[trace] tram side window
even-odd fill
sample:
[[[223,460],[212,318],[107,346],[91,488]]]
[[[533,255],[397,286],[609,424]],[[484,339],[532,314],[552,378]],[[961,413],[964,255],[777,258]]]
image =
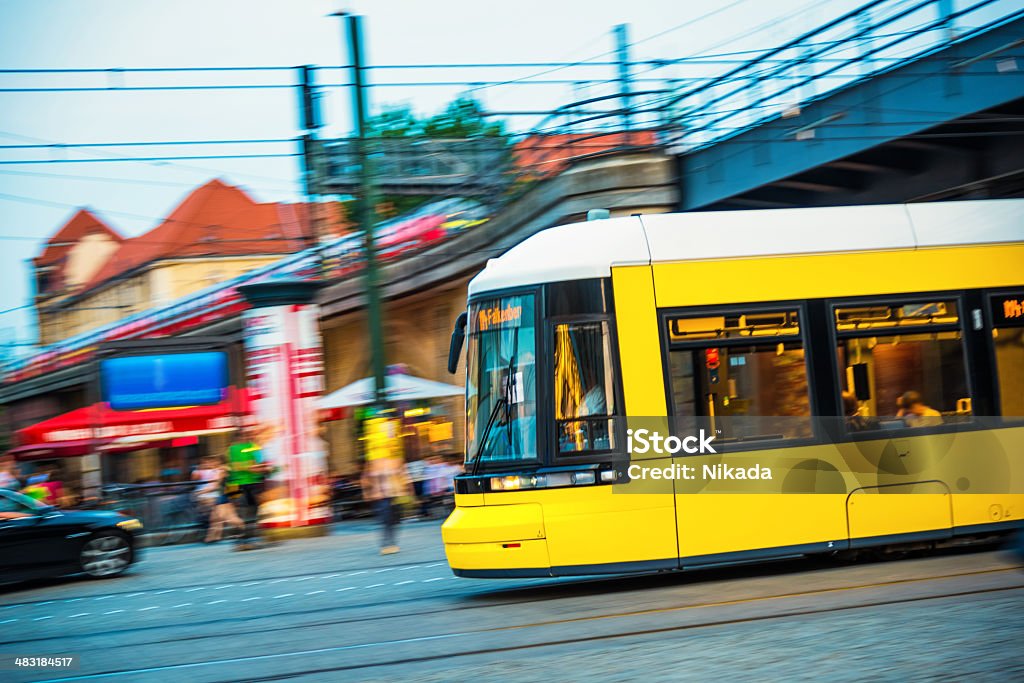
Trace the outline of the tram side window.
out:
[[[992,333],[995,355],[1001,414],[1005,420],[1016,422],[1024,422],[1024,292],[995,298],[993,302],[993,316],[995,320],[995,327]]]
[[[950,300],[898,305],[840,307],[836,309],[839,363],[844,413],[848,430],[855,431],[931,427],[969,419],[971,411],[963,344],[955,302]]]
[[[812,435],[806,360],[796,310],[782,312],[702,317],[682,317],[669,319],[669,365],[676,431],[682,432],[705,426],[716,431],[719,442],[806,438]]]
[[[609,329],[606,321],[557,324],[554,329],[554,396],[558,453],[569,454],[587,451],[604,451],[614,448],[614,431],[611,418],[615,413],[615,393]]]

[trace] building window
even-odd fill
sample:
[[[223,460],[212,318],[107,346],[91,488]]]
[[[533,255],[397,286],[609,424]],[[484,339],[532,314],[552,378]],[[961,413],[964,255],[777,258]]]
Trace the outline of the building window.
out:
[[[797,310],[740,313],[699,317],[681,316],[668,319],[670,376],[676,431],[686,431],[705,425],[716,432],[719,442],[807,438],[813,435],[806,361]]]
[[[611,418],[615,413],[615,394],[609,330],[607,321],[559,324],[554,327],[554,397],[558,453],[566,454],[588,451],[602,451],[614,448],[614,431]]]
[[[850,431],[933,427],[970,418],[971,406],[957,304],[950,300],[844,307],[835,308],[844,417]]]
[[[1024,291],[992,298],[992,316],[994,327],[992,334],[995,356],[1000,411],[1004,418],[1014,421],[1024,421]]]

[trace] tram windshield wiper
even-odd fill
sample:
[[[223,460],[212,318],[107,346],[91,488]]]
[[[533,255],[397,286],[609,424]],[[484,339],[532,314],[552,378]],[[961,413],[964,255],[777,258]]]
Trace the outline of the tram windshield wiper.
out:
[[[510,356],[503,385],[503,395],[497,399],[482,433],[479,447],[471,468],[470,474],[475,476],[478,471],[487,447],[490,434],[499,412],[503,410],[506,429],[506,436],[509,446],[513,444],[512,431],[512,406],[515,401],[517,386],[515,373],[518,351],[519,330],[517,328],[513,334],[513,347]]]
[[[483,458],[484,452],[487,446],[489,436],[495,420],[498,414],[506,400],[504,396],[500,396],[496,402],[489,416],[488,421],[481,435],[480,446],[478,447],[476,455],[472,463],[470,474],[474,476],[477,474],[480,464]]]

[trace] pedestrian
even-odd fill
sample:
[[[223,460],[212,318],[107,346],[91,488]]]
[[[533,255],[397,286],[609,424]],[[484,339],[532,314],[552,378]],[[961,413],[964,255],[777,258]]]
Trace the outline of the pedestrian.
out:
[[[23,487],[18,476],[14,458],[9,453],[0,457],[0,489],[14,490],[18,490]]]
[[[53,465],[44,465],[37,474],[29,476],[28,484],[22,492],[47,505],[58,506],[62,504],[64,495],[64,490],[58,466]]]
[[[212,476],[207,482],[197,493],[201,498],[205,498],[210,501],[208,530],[203,543],[213,543],[221,539],[225,526],[233,527],[238,534],[244,534],[245,523],[239,516],[231,500],[225,491],[229,473],[227,467],[211,458]]]
[[[226,489],[231,497],[244,523],[242,534],[236,547],[237,550],[248,550],[258,546],[254,540],[258,533],[257,515],[266,476],[271,470],[270,466],[264,462],[261,444],[261,431],[252,426],[246,426],[242,431],[240,439],[229,447],[228,456],[228,474],[226,482]]]
[[[428,501],[425,495],[425,482],[427,475],[427,463],[425,459],[416,458],[408,460],[406,465],[407,473],[412,484],[413,488],[413,494],[416,500],[417,516],[426,517],[428,512]]]
[[[397,499],[410,496],[412,491],[410,479],[401,457],[396,455],[389,455],[368,460],[361,481],[364,499],[372,503],[382,530],[381,548],[380,553],[384,555],[400,552],[396,541],[396,531],[400,518],[400,507],[397,503]]]

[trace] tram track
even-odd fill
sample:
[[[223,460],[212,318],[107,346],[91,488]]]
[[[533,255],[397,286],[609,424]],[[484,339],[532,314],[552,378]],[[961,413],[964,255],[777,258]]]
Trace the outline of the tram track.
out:
[[[732,617],[686,624],[565,638],[552,638],[540,641],[492,647],[481,647],[372,661],[334,667],[324,667],[296,672],[245,677],[249,682],[280,681],[302,677],[426,663],[453,658],[513,652],[548,647],[575,645],[620,639],[781,620],[797,617],[836,612],[1009,592],[1024,589],[1022,582],[1015,585],[864,602],[858,604],[788,610],[774,613]],[[423,642],[474,638],[484,634],[542,628],[565,623],[564,619],[552,621],[381,641],[235,657],[211,658],[177,665],[117,670],[44,680],[39,683],[60,683],[186,671],[215,666],[238,666],[271,660],[374,648],[383,648]],[[634,615],[634,611],[587,616],[573,621],[597,621]],[[644,611],[668,611],[720,604],[735,604],[742,601],[725,602]],[[233,683],[237,678],[215,680],[215,683]],[[775,599],[786,596],[769,596],[761,599]]]
[[[923,577],[908,578],[773,594],[732,600],[685,603],[661,607],[620,611],[489,627],[466,631],[447,632],[402,639],[376,641],[261,655],[214,659],[145,668],[116,670],[50,680],[55,681],[74,681],[194,669],[209,666],[237,664],[397,646],[434,641],[465,639],[505,632],[520,632],[580,623],[678,613],[687,611],[762,604],[773,601],[800,599],[866,590],[1019,571],[1020,567],[1005,567]],[[1008,585],[868,601],[853,604],[813,608],[785,609],[768,614],[703,620],[691,623],[564,638],[557,638],[498,647],[480,648],[323,668],[246,679],[254,681],[284,680],[301,675],[328,673],[397,665],[422,663],[450,658],[492,654],[544,647],[576,644],[712,627],[893,605],[1004,592],[1024,589],[1024,582]],[[233,631],[233,635],[334,625],[422,616],[429,613],[414,612],[395,615],[383,615],[310,623],[245,632]],[[132,647],[180,642],[189,638],[172,638],[136,643]],[[498,606],[493,603],[488,604],[441,610],[447,612]],[[197,635],[193,639],[218,638],[223,634]]]
[[[134,625],[73,634],[65,634],[0,641],[0,646],[23,645],[65,640],[70,637],[78,639],[116,636],[130,633],[166,631],[183,628],[194,630],[200,627],[232,627],[231,633],[239,636],[289,631],[298,628],[316,628],[422,617],[431,615],[459,613],[491,608],[545,603],[553,599],[573,597],[578,594],[591,594],[594,588],[603,584],[616,592],[662,587],[646,583],[652,580],[668,585],[687,575],[682,572],[580,579],[569,582],[543,583],[502,589],[494,592],[448,593],[383,601],[362,602],[275,612],[271,614],[222,617],[207,620],[145,625]],[[335,619],[324,619],[280,626],[258,626],[246,629],[235,629],[234,625],[271,618],[300,617],[313,614],[434,602],[442,598],[487,600],[473,604],[445,605],[436,609],[418,610]],[[1012,566],[860,584],[746,599],[753,601],[908,584],[1014,571],[1022,567]],[[132,646],[143,646],[217,639],[219,632],[183,634],[134,642]],[[724,568],[728,574],[721,579],[738,579],[763,574],[764,567],[747,567]],[[534,595],[524,599],[486,599],[490,596],[510,594]],[[697,603],[692,605],[679,605],[674,608],[719,606],[715,604]],[[785,576],[789,572],[778,572],[772,576]]]

